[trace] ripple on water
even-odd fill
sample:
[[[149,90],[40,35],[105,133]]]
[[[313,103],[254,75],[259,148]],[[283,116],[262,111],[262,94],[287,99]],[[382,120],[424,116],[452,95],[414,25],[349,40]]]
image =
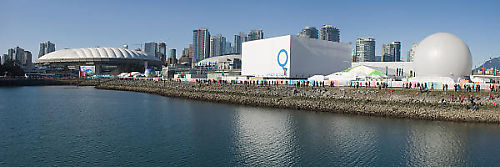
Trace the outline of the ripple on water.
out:
[[[170,98],[132,92],[102,91],[89,88],[78,89],[67,87],[27,87],[14,91],[0,88],[0,134],[0,166],[197,166],[440,166],[445,163],[454,166],[494,166],[500,162],[496,155],[500,155],[500,128],[496,125],[451,123],[377,118],[297,111],[215,104]]]

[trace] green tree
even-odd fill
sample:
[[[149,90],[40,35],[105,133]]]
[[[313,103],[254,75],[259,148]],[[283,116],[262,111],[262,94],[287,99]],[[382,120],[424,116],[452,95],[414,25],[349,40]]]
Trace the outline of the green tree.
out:
[[[25,74],[24,70],[19,66],[15,64],[13,60],[6,60],[3,65],[0,65],[0,74],[1,76],[5,75],[5,72],[7,72],[7,76],[24,76]]]

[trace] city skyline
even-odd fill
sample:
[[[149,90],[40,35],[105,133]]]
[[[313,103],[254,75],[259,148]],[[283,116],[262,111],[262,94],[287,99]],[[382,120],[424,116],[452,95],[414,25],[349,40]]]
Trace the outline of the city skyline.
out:
[[[255,29],[264,30],[266,38],[289,34],[295,35],[307,26],[319,27],[324,24],[330,24],[341,29],[340,42],[350,42],[354,49],[355,39],[367,37],[377,39],[375,54],[381,53],[380,49],[382,44],[394,41],[401,41],[402,60],[406,60],[408,51],[413,43],[417,43],[427,36],[437,32],[450,32],[464,39],[472,52],[474,65],[480,64],[492,57],[500,57],[500,49],[496,46],[500,43],[500,39],[490,38],[500,34],[496,29],[500,28],[500,23],[496,17],[500,14],[494,7],[500,4],[495,1],[482,1],[481,3],[465,1],[445,1],[433,2],[429,1],[409,2],[392,1],[355,3],[351,2],[331,1],[307,3],[295,2],[285,3],[281,1],[259,1],[262,9],[257,12],[242,12],[234,6],[243,6],[244,2],[221,1],[209,2],[201,2],[193,7],[189,2],[133,1],[74,1],[70,2],[62,1],[14,1],[8,0],[0,3],[5,6],[25,6],[25,12],[15,12],[15,9],[8,8],[0,11],[0,21],[16,24],[6,24],[0,28],[0,53],[6,53],[8,48],[12,48],[18,46],[34,53],[39,53],[39,43],[49,40],[57,45],[56,49],[93,47],[97,46],[106,47],[120,47],[124,44],[128,44],[131,50],[140,47],[133,44],[151,42],[165,42],[169,48],[186,49],[192,41],[192,30],[205,27],[213,34],[221,34],[231,42],[234,35],[243,32],[247,33]],[[207,12],[207,16],[221,16],[216,20],[208,19],[212,17],[197,18],[201,10],[220,5],[228,7],[221,11]],[[379,10],[373,15],[367,15],[356,11],[381,9],[388,4],[392,5],[394,10],[388,11]],[[142,22],[155,21],[158,25],[144,27]],[[142,16],[149,15],[162,16],[163,21],[157,22],[158,18],[148,18]],[[395,13],[391,19],[383,19],[387,13]],[[315,10],[303,10],[308,6],[315,7]],[[165,10],[160,10],[169,6],[176,6]],[[221,15],[221,13],[235,13],[231,15]],[[129,11],[142,11],[137,14]],[[316,5],[319,3],[331,5]],[[462,14],[467,10],[467,15]],[[188,10],[194,12],[182,12]]]

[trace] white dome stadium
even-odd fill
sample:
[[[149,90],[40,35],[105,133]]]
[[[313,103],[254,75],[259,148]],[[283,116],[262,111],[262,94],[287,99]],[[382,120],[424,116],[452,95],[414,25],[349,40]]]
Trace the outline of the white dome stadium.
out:
[[[141,52],[131,50],[122,48],[80,48],[78,49],[64,49],[49,53],[37,59],[35,63],[46,68],[50,71],[54,71],[56,73],[72,73],[82,67],[89,66],[95,67],[95,74],[117,74],[125,72],[141,71],[147,68],[161,69],[162,61],[158,58],[153,56],[149,56]]]
[[[79,61],[87,59],[91,59],[94,61],[114,59],[136,59],[143,60],[160,61],[159,59],[153,56],[148,56],[140,52],[134,51],[128,49],[118,48],[80,48],[78,49],[64,49],[49,53],[43,56],[36,60],[37,63],[49,62],[68,61]]]
[[[415,51],[414,66],[415,64],[415,72],[417,77],[448,77],[454,80],[471,75],[472,61],[471,53],[465,42],[455,35],[448,33],[437,33],[427,37],[419,43]]]

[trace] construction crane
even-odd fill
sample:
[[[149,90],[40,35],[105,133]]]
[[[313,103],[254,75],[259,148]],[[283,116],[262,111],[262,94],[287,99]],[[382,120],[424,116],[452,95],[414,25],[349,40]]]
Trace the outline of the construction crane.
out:
[[[141,46],[138,48],[142,50],[144,45],[143,43],[138,43],[140,44],[131,44],[131,46]]]
[[[132,47],[130,48],[134,48],[131,46],[141,46],[139,47],[141,50],[144,49],[144,43],[136,43],[134,44],[129,45]],[[165,43],[168,39],[169,38],[165,38],[164,42],[165,40]]]

